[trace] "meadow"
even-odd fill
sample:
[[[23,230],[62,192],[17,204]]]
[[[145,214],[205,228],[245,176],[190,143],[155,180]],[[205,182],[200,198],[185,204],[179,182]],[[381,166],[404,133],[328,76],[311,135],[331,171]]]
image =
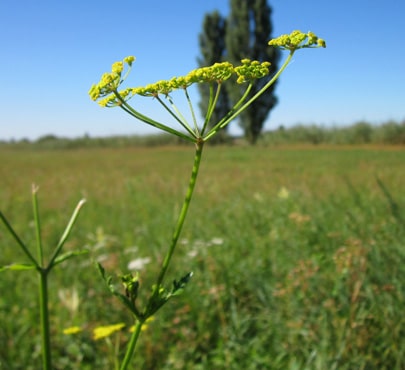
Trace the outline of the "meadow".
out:
[[[166,283],[192,270],[194,275],[183,294],[169,302],[148,325],[141,338],[133,369],[278,369],[405,370],[405,149],[397,146],[300,146],[270,147],[219,146],[206,148],[193,201]],[[131,319],[118,300],[110,295],[91,260],[99,260],[110,274],[126,273],[135,266],[140,272],[142,286],[150,286],[153,282],[182,202],[192,164],[193,147],[169,146],[151,148],[93,148],[52,150],[0,148],[0,209],[27,244],[34,245],[35,236],[32,224],[31,183],[37,184],[45,248],[55,245],[77,202],[84,197],[87,201],[67,245],[66,250],[88,249],[89,253],[64,263],[53,271],[50,287],[52,344],[55,369],[112,369],[114,353],[128,338]],[[39,369],[41,365],[38,319],[37,279],[32,271],[5,271],[0,274],[0,370]],[[0,266],[26,261],[14,241],[0,224]],[[99,325],[126,323],[122,330],[103,340],[93,340],[92,330]],[[66,335],[62,330],[72,326],[81,326],[82,332]]]

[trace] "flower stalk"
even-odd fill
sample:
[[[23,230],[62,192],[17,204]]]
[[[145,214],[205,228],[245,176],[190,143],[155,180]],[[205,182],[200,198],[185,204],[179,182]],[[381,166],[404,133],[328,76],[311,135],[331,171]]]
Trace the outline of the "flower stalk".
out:
[[[176,246],[182,230],[190,205],[193,194],[197,180],[204,146],[204,141],[200,140],[195,146],[196,147],[195,151],[194,162],[189,183],[184,201],[179,215],[175,229],[173,234],[171,243],[164,260],[156,283],[156,287],[159,287],[162,283],[165,275],[168,268]]]
[[[126,350],[125,356],[121,364],[120,369],[121,370],[126,370],[128,367],[132,359],[135,352],[136,347],[144,322],[138,321],[136,321],[134,328],[134,330],[132,334]]]

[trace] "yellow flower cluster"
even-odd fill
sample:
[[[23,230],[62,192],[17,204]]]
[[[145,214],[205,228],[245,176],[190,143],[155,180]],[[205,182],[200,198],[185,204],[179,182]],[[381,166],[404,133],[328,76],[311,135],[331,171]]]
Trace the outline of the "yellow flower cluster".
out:
[[[71,335],[76,334],[82,331],[82,328],[78,326],[72,326],[74,327],[70,327],[63,329],[63,334],[67,335]]]
[[[115,62],[112,66],[111,72],[103,74],[99,83],[92,86],[89,92],[91,99],[98,102],[100,106],[107,107],[119,106],[135,95],[150,97],[157,97],[160,95],[168,96],[173,90],[184,89],[195,83],[221,83],[227,80],[233,75],[235,75],[238,83],[252,82],[253,80],[261,78],[269,74],[270,62],[264,62],[252,61],[248,59],[243,59],[241,65],[235,67],[229,62],[216,63],[211,66],[198,68],[189,72],[186,76],[174,77],[169,80],[162,80],[142,87],[128,88],[124,90],[118,91],[118,89],[127,76],[135,59],[133,56],[128,56],[121,61]],[[293,31],[292,33],[281,36],[269,41],[269,45],[279,47],[293,52],[297,49],[315,47],[326,47],[326,43],[323,39],[319,38],[312,32],[304,33],[300,31]],[[122,76],[126,63],[129,68],[125,75]]]
[[[93,340],[99,340],[110,336],[116,332],[122,330],[126,325],[123,323],[118,323],[116,324],[107,325],[103,326],[99,326],[93,329]],[[76,334],[83,331],[82,327],[76,326],[63,329],[63,334],[67,335],[71,335]],[[147,319],[143,325],[141,330],[143,331],[147,330],[150,323],[154,321],[155,318],[152,316]],[[135,328],[135,324],[129,328],[129,332],[133,332]]]
[[[265,62],[261,63],[257,61],[252,61],[248,59],[242,59],[242,66],[235,67],[235,72],[238,76],[237,83],[242,83],[251,81],[255,79],[261,78],[269,74],[269,68],[271,64],[270,62]]]
[[[91,99],[95,101],[102,97],[106,97],[98,102],[100,106],[107,107],[116,106],[127,100],[135,95],[150,97],[156,97],[160,95],[166,96],[176,89],[185,89],[195,83],[221,83],[229,79],[232,75],[236,75],[238,83],[250,82],[255,79],[261,78],[265,76],[269,73],[270,62],[260,62],[247,59],[242,60],[242,65],[235,67],[229,62],[216,63],[207,67],[202,67],[191,71],[186,76],[174,77],[169,80],[163,80],[142,87],[130,88],[125,89],[118,92],[118,88],[123,80],[121,76],[126,62],[130,67],[135,57],[129,57],[120,62],[115,62],[112,66],[112,72],[103,74],[102,78],[98,84],[92,86],[89,92]],[[128,63],[128,58],[130,58],[131,63]]]
[[[111,73],[104,73],[101,78],[98,84],[93,84],[90,89],[89,94],[91,99],[94,101],[98,100],[101,97],[106,96],[117,90],[118,86],[124,81],[121,77],[124,69],[124,64],[128,64],[130,68],[135,58],[134,56],[128,56],[122,61],[113,63]]]
[[[156,97],[159,95],[164,95],[166,96],[176,89],[185,89],[195,83],[214,82],[221,83],[226,80],[229,79],[234,71],[232,64],[225,62],[223,63],[216,63],[212,66],[199,68],[189,72],[186,76],[174,77],[170,80],[162,80],[152,84],[147,85],[144,87],[129,88],[118,93],[124,98],[136,95]],[[110,99],[107,104],[112,102]]]
[[[294,51],[298,49],[304,48],[315,47],[326,47],[326,42],[322,39],[317,37],[314,33],[310,32],[306,33],[300,32],[302,31],[295,30],[288,35],[286,34],[278,37],[269,41],[269,46],[276,46],[287,50]]]
[[[232,64],[228,62],[224,62],[222,63],[216,63],[211,66],[198,68],[190,72],[186,77],[192,83],[216,82],[221,83],[226,80],[230,78],[234,72],[234,68]]]
[[[117,324],[109,325],[96,327],[93,331],[93,338],[94,340],[98,340],[109,336],[115,332],[121,330],[126,325],[123,323],[119,323]]]

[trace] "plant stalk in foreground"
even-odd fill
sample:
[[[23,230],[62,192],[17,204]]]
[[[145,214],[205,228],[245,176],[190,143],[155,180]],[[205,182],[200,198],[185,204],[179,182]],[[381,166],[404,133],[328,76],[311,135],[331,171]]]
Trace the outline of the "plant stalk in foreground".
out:
[[[83,200],[78,203],[62,236],[52,255],[48,264],[45,263],[43,253],[43,246],[41,232],[41,226],[39,214],[38,197],[37,198],[38,186],[32,185],[32,200],[35,232],[37,255],[37,259],[34,258],[26,244],[21,239],[6,218],[0,211],[0,218],[23,252],[32,264],[18,263],[7,266],[0,267],[0,271],[11,270],[28,270],[35,269],[38,273],[38,287],[39,305],[41,334],[42,356],[43,362],[42,366],[44,370],[52,370],[51,339],[50,331],[49,314],[48,289],[48,276],[52,269],[58,264],[74,256],[85,253],[87,251],[76,251],[70,252],[60,255],[64,244],[71,232],[74,224],[85,201]]]
[[[124,359],[120,368],[122,370],[126,369],[135,351],[136,346],[144,321],[151,316],[161,307],[162,303],[164,303],[172,296],[161,297],[162,289],[162,285],[165,276],[168,269],[176,247],[188,212],[198,176],[202,155],[204,144],[202,140],[196,143],[194,162],[188,186],[185,197],[172,237],[171,243],[163,261],[159,274],[146,307],[146,309],[142,319],[138,319],[135,324],[135,329],[130,339]]]

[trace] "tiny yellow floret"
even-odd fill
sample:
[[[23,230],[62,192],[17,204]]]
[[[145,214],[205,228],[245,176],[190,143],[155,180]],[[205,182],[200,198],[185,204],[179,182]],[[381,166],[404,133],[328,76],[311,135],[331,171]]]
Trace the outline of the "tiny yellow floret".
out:
[[[130,67],[135,60],[135,57],[133,56],[128,56],[124,58],[123,61],[125,63],[129,65]]]
[[[145,331],[147,330],[149,325],[147,325],[155,320],[154,316],[150,316],[150,317],[146,319],[141,329],[141,331]],[[134,332],[135,328],[135,325],[132,325],[129,330],[130,332]]]
[[[112,66],[112,71],[113,73],[117,73],[120,74],[123,70],[124,67],[123,62],[115,62]]]

